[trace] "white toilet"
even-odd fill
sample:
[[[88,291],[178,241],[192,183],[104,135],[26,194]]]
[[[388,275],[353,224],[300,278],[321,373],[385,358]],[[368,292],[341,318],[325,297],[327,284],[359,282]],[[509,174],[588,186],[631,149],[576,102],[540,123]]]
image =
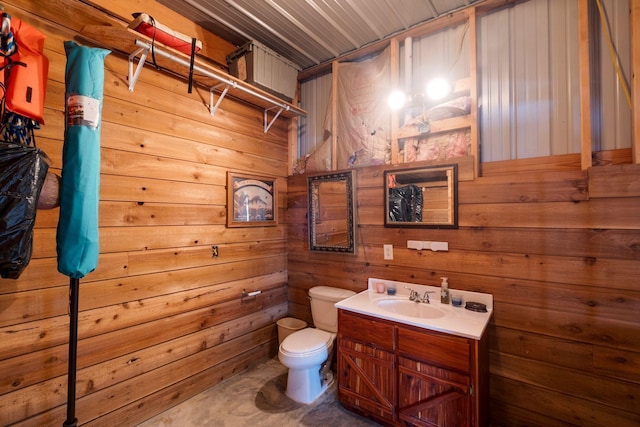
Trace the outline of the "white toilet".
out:
[[[337,333],[337,311],[334,304],[355,294],[353,291],[325,286],[318,286],[310,289],[309,293],[313,322],[316,328],[304,328],[289,335],[280,344],[278,356],[281,363],[288,368],[288,376],[286,394],[289,398],[297,402],[307,404],[311,403],[323,393],[332,383],[333,379],[328,358],[332,355],[333,346]]]

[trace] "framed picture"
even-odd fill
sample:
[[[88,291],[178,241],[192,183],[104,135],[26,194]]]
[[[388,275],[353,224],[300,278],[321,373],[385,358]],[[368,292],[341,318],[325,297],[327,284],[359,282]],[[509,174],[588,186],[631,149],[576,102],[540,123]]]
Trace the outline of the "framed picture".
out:
[[[227,227],[273,226],[277,225],[277,191],[275,178],[242,174],[244,173],[227,172]]]

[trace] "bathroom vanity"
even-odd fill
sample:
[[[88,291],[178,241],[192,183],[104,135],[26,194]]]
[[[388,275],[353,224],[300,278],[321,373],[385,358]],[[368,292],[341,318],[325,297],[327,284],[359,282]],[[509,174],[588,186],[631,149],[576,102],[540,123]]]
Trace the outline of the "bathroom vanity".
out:
[[[485,332],[492,310],[492,299],[490,295],[464,292],[465,301],[479,301],[487,306],[487,312],[472,312],[464,308],[441,305],[437,296],[429,303],[408,301],[408,294],[403,292],[405,285],[420,292],[429,292],[440,288],[394,282],[399,292],[393,296],[377,293],[375,279],[370,279],[368,290],[338,303],[338,398],[345,407],[387,425],[446,426],[487,426],[488,419],[488,344]]]

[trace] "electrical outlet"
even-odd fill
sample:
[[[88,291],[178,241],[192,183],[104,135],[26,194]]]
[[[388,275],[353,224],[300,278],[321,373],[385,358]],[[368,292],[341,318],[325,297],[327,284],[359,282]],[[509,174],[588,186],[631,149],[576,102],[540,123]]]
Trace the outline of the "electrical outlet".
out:
[[[383,245],[384,251],[384,259],[387,260],[393,260],[393,245],[391,244],[385,244]]]

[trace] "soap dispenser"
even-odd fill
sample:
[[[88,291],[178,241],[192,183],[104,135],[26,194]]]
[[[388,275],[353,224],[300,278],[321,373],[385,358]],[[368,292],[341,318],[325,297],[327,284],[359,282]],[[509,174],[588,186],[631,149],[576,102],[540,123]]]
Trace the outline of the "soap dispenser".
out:
[[[444,304],[449,304],[450,302],[450,295],[448,285],[448,278],[446,277],[441,277],[442,282],[441,283],[441,303]]]

